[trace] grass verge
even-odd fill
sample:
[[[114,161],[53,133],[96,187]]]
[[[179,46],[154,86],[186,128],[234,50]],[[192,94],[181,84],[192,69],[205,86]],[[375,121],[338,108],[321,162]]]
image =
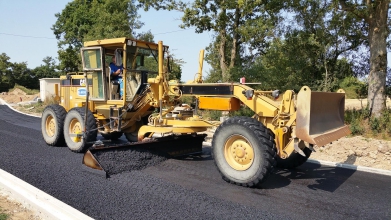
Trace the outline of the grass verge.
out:
[[[17,110],[27,113],[34,113],[37,115],[42,114],[42,113],[46,106],[53,104],[57,104],[58,102],[57,103],[53,97],[50,97],[52,98],[47,97],[44,102],[39,102],[31,104],[19,105],[17,106]]]
[[[0,220],[8,220],[10,216],[8,214],[4,213],[1,207],[0,208]]]
[[[353,136],[357,135],[361,135],[365,137],[378,139],[391,140],[390,135],[391,137],[391,107],[383,111],[380,117],[374,118],[376,117],[371,116],[370,111],[368,107],[362,109],[358,110],[354,109],[345,111],[345,121],[350,127]]]

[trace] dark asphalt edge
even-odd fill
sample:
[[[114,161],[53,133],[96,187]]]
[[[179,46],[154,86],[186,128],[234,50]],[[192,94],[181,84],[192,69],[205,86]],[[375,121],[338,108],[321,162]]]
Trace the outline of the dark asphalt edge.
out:
[[[17,110],[7,103],[2,99],[0,97],[0,105],[5,105],[7,106],[14,111],[19,113],[25,115],[33,117],[42,118],[39,116],[37,116],[25,113]]]
[[[0,193],[8,196],[22,204],[36,213],[40,217],[44,219],[76,219],[74,220],[94,219],[50,195],[29,184],[7,172],[1,169],[0,170]],[[21,112],[15,109],[10,105],[4,101],[5,100],[0,99],[0,105],[4,105],[8,106],[12,110],[21,114],[41,118],[38,116],[32,115]]]
[[[5,171],[0,168],[0,193],[8,196],[20,203],[25,207],[31,210],[41,218],[44,219],[64,219],[87,220],[94,219],[50,195],[29,184]]]

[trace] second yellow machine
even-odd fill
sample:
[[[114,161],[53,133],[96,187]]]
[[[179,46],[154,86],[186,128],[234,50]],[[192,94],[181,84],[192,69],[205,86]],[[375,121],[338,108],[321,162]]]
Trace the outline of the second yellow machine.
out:
[[[322,146],[349,134],[349,129],[344,123],[344,93],[312,92],[308,86],[302,87],[298,94],[290,89],[282,94],[278,91],[259,91],[240,83],[202,83],[202,73],[203,51],[200,56],[200,67],[194,82],[180,83],[175,80],[167,80],[170,69],[170,58],[168,54],[168,47],[161,42],[155,43],[123,38],[117,38],[85,42],[81,52],[83,71],[79,73],[69,73],[60,77],[60,86],[57,96],[58,104],[47,106],[42,115],[42,134],[47,144],[53,146],[65,143],[73,152],[86,152],[83,161],[85,165],[98,170],[104,170],[94,154],[140,146],[169,149],[168,153],[173,156],[200,152],[205,135],[199,133],[217,125],[212,141],[212,154],[218,169],[226,181],[245,186],[255,186],[260,184],[268,175],[274,166],[292,168],[303,164],[308,158],[313,150],[313,145]],[[239,110],[241,106],[248,106],[254,113],[254,117],[230,117],[221,124],[204,120],[198,115],[200,109],[231,111]],[[95,143],[98,133],[106,139],[114,140],[120,138],[123,134],[130,143],[117,146],[105,146]],[[120,80],[114,80],[110,75],[109,62],[114,58],[117,66],[123,66]],[[181,100],[185,95],[194,97],[194,105],[186,104]]]

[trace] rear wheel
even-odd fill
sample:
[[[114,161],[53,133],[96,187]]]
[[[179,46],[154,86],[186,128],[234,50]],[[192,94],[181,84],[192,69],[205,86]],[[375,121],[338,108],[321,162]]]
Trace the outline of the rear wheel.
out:
[[[102,136],[107,140],[115,140],[119,139],[122,135],[124,133],[120,132],[112,132],[110,133],[101,133]]]
[[[234,117],[226,120],[217,128],[212,141],[212,153],[216,165],[224,180],[231,183],[244,186],[251,187],[259,185],[270,173],[275,163],[275,159],[276,155],[274,139],[271,133],[263,124],[253,118],[243,117]]]
[[[312,152],[309,148],[305,147],[302,149],[305,155],[305,157],[300,154],[296,152],[292,152],[292,153],[289,157],[285,159],[281,159],[280,157],[277,157],[277,167],[281,168],[285,168],[289,169],[291,168],[295,168],[301,165],[307,161],[310,156]],[[304,143],[303,144],[304,146]]]
[[[72,108],[68,113],[65,118],[64,123],[64,138],[67,145],[71,151],[76,152],[85,152],[91,144],[87,142],[92,142],[96,140],[97,134],[97,126],[96,121],[92,113],[88,110],[87,114],[86,133],[83,138],[78,139],[77,134],[81,134],[84,132],[85,122],[84,124],[85,114],[85,108]]]
[[[56,146],[60,145],[64,143],[63,128],[64,120],[66,115],[66,111],[64,107],[56,104],[52,105],[50,105],[45,108],[42,114],[41,123],[41,129],[43,137],[46,143],[51,146]]]

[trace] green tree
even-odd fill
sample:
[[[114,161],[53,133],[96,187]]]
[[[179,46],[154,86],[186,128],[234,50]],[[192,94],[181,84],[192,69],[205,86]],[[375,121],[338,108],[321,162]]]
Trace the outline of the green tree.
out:
[[[47,56],[49,57],[46,57],[42,60],[44,64],[37,67],[32,70],[33,75],[39,79],[42,78],[55,78],[60,76],[60,72],[56,70],[58,69],[57,68],[55,60],[51,57]]]
[[[220,0],[212,1],[196,0],[192,3],[187,4],[181,1],[169,0],[141,0],[140,3],[146,11],[151,7],[156,9],[173,10],[177,10],[183,12],[182,22],[181,28],[194,27],[197,34],[206,31],[214,31],[216,41],[208,48],[213,48],[213,55],[218,57],[217,63],[209,63],[213,66],[218,66],[219,70],[214,73],[220,72],[223,82],[230,81],[230,69],[241,64],[241,53],[244,48],[257,53],[261,52],[267,44],[267,38],[273,35],[273,27],[278,20],[278,13],[282,5],[280,1],[272,1],[250,0],[246,1]],[[209,62],[212,60],[205,59]]]
[[[137,10],[133,0],[74,0],[66,5],[62,12],[55,15],[57,19],[56,23],[51,27],[58,41],[59,69],[66,72],[75,71],[79,71],[81,64],[81,59],[79,53],[84,41],[99,39],[121,37],[132,37],[136,29],[140,28],[143,25],[138,20]]]
[[[386,106],[386,86],[387,64],[387,37],[389,36],[390,28],[390,22],[389,18],[390,8],[390,0],[367,0],[363,1],[351,0],[338,0],[340,10],[346,11],[348,15],[353,16],[360,20],[364,25],[364,30],[366,34],[364,38],[370,50],[370,59],[369,57],[370,68],[368,80],[368,102],[371,113],[376,117],[380,117],[382,112]]]
[[[39,88],[39,83],[38,78],[35,77],[32,72],[27,66],[27,62],[23,62],[17,63],[16,62],[11,64],[12,72],[12,78],[14,82],[15,83],[30,89],[35,89]]]
[[[14,81],[13,81],[11,68],[12,64],[9,60],[11,58],[4,53],[1,53],[0,56],[0,92],[4,92],[9,90],[9,89],[14,87]]]
[[[181,67],[183,63],[183,61],[179,59],[175,59],[174,56],[172,56],[168,59],[170,60],[169,66],[169,70],[168,79],[171,80],[179,80],[181,79],[182,69]],[[152,57],[147,57],[144,62],[145,67],[149,70],[153,71],[158,72],[158,64],[156,60]],[[165,58],[163,63],[167,63],[167,58]]]

